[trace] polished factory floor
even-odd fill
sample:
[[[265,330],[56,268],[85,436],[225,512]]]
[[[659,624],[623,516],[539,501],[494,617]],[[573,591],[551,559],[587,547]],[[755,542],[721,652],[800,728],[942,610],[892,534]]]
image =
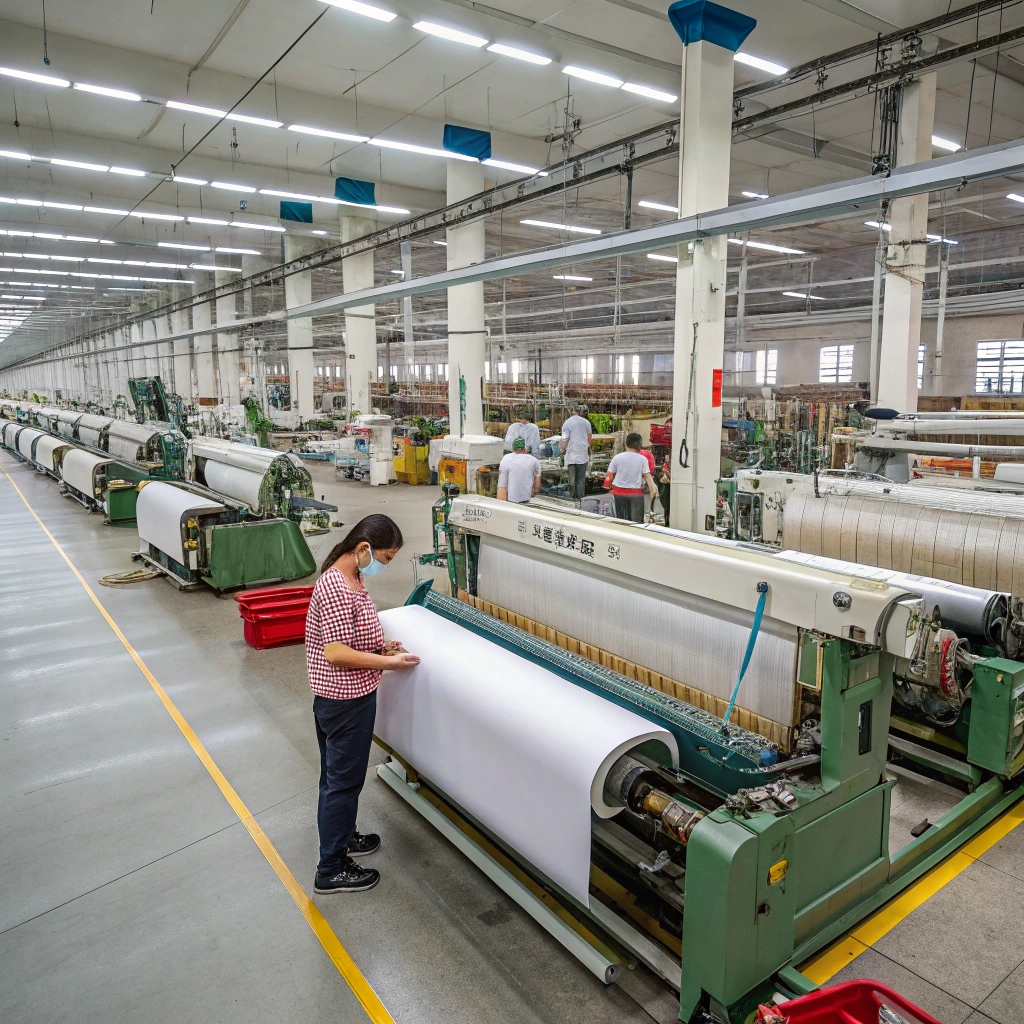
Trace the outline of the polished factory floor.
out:
[[[113,528],[57,493],[57,485],[0,450],[0,993],[0,1021],[21,1022],[298,1021],[363,1022],[366,1014],[255,842],[53,541],[59,545],[218,766],[301,886],[309,893],[316,856],[315,800],[318,760],[301,646],[259,653],[245,646],[234,601],[205,592],[182,594],[160,579],[117,590],[98,585],[101,575],[132,568],[133,527]],[[352,896],[317,897],[315,903],[397,1022],[667,1022],[676,1018],[675,998],[641,967],[606,989],[371,774],[361,802],[361,828],[381,832],[385,845],[373,862],[384,874],[377,890]],[[962,872],[833,979],[866,974],[889,982],[948,1024],[1024,1024],[1024,832],[1021,827]],[[390,513],[407,533],[404,557],[370,587],[382,608],[405,600],[414,576],[405,554],[428,550],[433,489],[334,484],[327,467],[315,466],[318,492],[337,502],[346,524],[373,510]],[[949,798],[902,778],[896,788],[893,842]],[[20,488],[42,525],[17,495]]]

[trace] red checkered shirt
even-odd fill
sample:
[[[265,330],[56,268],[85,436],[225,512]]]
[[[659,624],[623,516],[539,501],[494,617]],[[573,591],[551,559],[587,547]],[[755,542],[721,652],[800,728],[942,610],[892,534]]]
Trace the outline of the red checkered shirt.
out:
[[[365,591],[356,591],[349,586],[340,570],[332,568],[323,574],[315,586],[307,613],[305,639],[308,674],[311,688],[315,694],[332,699],[352,699],[367,695],[378,687],[382,673],[380,669],[348,669],[330,664],[324,655],[324,647],[331,643],[342,643],[360,652],[378,652],[384,643],[384,632],[370,595]]]

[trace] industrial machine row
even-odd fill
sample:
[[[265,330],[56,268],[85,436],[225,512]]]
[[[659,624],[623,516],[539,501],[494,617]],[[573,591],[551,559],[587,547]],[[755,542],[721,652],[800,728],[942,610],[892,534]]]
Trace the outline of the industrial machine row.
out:
[[[89,509],[104,512],[108,523],[136,521],[141,542],[135,558],[159,570],[172,582],[184,588],[208,585],[218,590],[303,578],[315,572],[318,553],[333,536],[330,515],[337,507],[314,499],[311,475],[296,456],[214,438],[195,438],[187,441],[176,429],[6,402],[0,412],[12,418],[0,419],[0,443],[17,457],[59,482],[64,492]]]
[[[422,584],[409,599],[419,618],[384,612],[386,634],[404,640],[439,637],[446,652],[471,650],[476,672],[455,654],[431,670],[431,648],[410,684],[384,680],[376,735],[394,757],[378,774],[606,982],[624,965],[639,959],[680,991],[680,1019],[696,1020],[703,1009],[736,1024],[776,991],[796,993],[813,988],[797,968],[942,859],[1024,795],[1024,664],[1005,656],[1006,595],[873,574],[870,570],[651,525],[633,525],[535,502],[523,506],[449,493],[435,510],[440,558],[448,567],[453,597]],[[890,751],[923,785],[960,789],[961,799],[918,830],[890,834],[890,801],[896,777],[886,764]],[[580,828],[588,835],[587,862],[573,874]],[[581,737],[607,734],[608,748],[587,749]],[[547,690],[535,697],[536,673],[545,673]],[[518,703],[510,679],[528,689]]]

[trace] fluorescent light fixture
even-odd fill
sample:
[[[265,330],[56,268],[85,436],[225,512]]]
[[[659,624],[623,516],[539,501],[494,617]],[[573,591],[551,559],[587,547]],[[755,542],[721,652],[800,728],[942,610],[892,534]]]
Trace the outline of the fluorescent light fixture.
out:
[[[220,189],[248,193],[254,193],[258,190],[254,187],[237,183],[212,181],[211,186]]]
[[[758,242],[747,240],[745,243],[747,248],[784,254],[801,255],[806,253],[802,250],[769,243]],[[745,244],[743,239],[729,238],[728,241],[732,244],[736,244],[740,245]]]
[[[168,108],[222,118],[226,116],[227,112],[214,108],[170,100],[165,104]]]
[[[926,234],[926,240],[933,242],[941,242],[948,245],[959,245],[958,241],[943,237],[937,234]]]
[[[50,163],[54,165],[63,166],[74,168],[105,172],[109,170],[109,165],[96,164],[89,162],[56,158],[51,158]]]
[[[446,247],[448,245],[447,241],[435,239],[433,240],[433,244]]]
[[[345,141],[360,143],[369,141],[369,137],[367,136],[318,128],[304,125],[293,124],[288,126],[288,130],[300,133]]]
[[[1011,193],[1006,196],[1007,199],[1020,203],[1024,204],[1024,196],[1015,193]]]
[[[624,84],[623,81],[606,74],[583,68],[572,65],[567,65],[562,70],[565,74],[598,84],[615,88],[619,88]]]
[[[589,282],[593,281],[593,278],[584,276],[574,275],[553,275],[553,279],[557,280],[577,282]]]
[[[188,216],[188,223],[196,223],[220,226],[227,226],[230,221],[219,219]]]
[[[942,149],[951,152],[956,152],[963,148],[961,144],[955,142],[933,134],[931,137],[932,147]]]
[[[54,255],[50,255],[50,259],[52,260],[68,262],[80,262],[86,259],[82,256]]]
[[[750,66],[768,73],[774,76],[778,76],[786,73],[790,69],[772,61],[741,52],[734,53],[734,60],[739,63]]]
[[[400,269],[393,269],[389,272],[392,274],[397,275],[404,277],[405,275],[405,271]]]
[[[760,200],[769,198],[769,194],[754,191],[745,190],[740,193],[741,195],[747,198]]]
[[[120,174],[120,175],[136,177],[143,177],[147,176],[147,172],[138,169],[115,166],[111,166],[109,169],[110,173]]]
[[[0,67],[0,75],[21,79],[41,84],[49,85],[66,88],[71,86],[71,82],[51,76],[18,70],[5,67]]]
[[[47,208],[63,209],[65,210],[82,211],[83,209],[82,205],[46,201],[42,205]]]
[[[649,209],[678,214],[678,207],[673,205],[661,203],[655,201],[643,200],[639,200],[638,206]]]
[[[183,176],[173,175],[171,180],[178,183],[202,186],[210,184],[207,180]]]
[[[160,241],[157,247],[173,248],[194,251],[209,252],[211,247],[197,244]]]
[[[135,264],[133,265],[142,265],[153,268],[166,269],[189,269],[189,264],[170,263],[147,261],[148,262]],[[125,261],[126,265],[133,261]]]
[[[219,253],[261,256],[262,252],[258,250],[229,247],[217,247],[215,251]]]
[[[319,229],[311,230],[311,234],[319,236],[327,236],[328,232],[325,230]]]
[[[410,211],[404,208],[394,207],[383,205],[366,206],[365,208],[382,213],[401,215],[409,215]],[[342,205],[349,205],[358,206],[361,204],[347,203],[343,202]]]
[[[271,119],[264,118],[232,112],[225,114],[226,119],[262,126],[274,128],[278,128],[282,126],[283,122]]]
[[[58,234],[39,232],[33,232],[34,237],[52,240],[63,240],[64,236]]]
[[[275,232],[278,233],[285,233],[287,229],[278,225],[270,225],[247,222],[231,221],[229,226],[240,228]]]
[[[64,236],[64,240],[68,241],[88,243],[97,243],[99,240],[95,238],[83,236],[69,236]]]
[[[431,22],[427,21],[419,21],[413,25],[413,28],[428,34],[477,48],[484,46],[488,43],[487,39]]]
[[[192,263],[190,269],[206,271],[225,271],[237,273],[241,273],[242,271],[236,268],[225,266],[208,265],[204,264]]]
[[[381,147],[445,158],[455,159],[472,162],[479,162],[477,158],[446,150],[414,144],[378,138],[369,139],[370,144]]]
[[[647,98],[669,103],[674,102],[678,99],[678,95],[649,87],[629,82],[625,82],[622,86],[623,91],[643,96]]]
[[[520,220],[521,225],[542,227],[557,230],[590,235],[600,235],[601,231],[597,229],[531,219]]]
[[[12,159],[19,159],[30,160],[32,159],[29,154],[20,152],[4,150],[0,150],[0,157]]]
[[[661,261],[665,262],[678,263],[678,257],[665,254],[648,253],[646,258],[656,261]]]
[[[142,211],[131,211],[129,215],[142,219],[149,219],[173,222],[180,222],[186,219],[182,216]]]
[[[270,189],[260,189],[259,194],[283,198],[311,202],[320,201],[318,197],[312,195],[295,193],[285,191]]]
[[[87,262],[92,263],[110,264],[121,265],[123,261],[118,259],[89,257]]]
[[[494,43],[487,47],[488,51],[496,53],[536,65],[546,65],[552,62],[550,58],[519,48],[505,44],[499,43]]]
[[[789,291],[785,291],[781,294],[788,297],[802,299],[823,299],[823,297],[811,295],[804,293]]]
[[[356,0],[322,0],[330,5],[383,22],[391,22],[397,17],[396,13]]]
[[[540,173],[540,169],[528,166],[496,159],[494,158],[489,158],[483,161],[485,165],[528,175],[532,175]]]
[[[891,231],[891,225],[886,222],[879,222],[875,220],[868,220],[864,225],[877,230],[880,229],[886,232]]]
[[[16,204],[33,207],[39,207],[43,206],[42,201],[24,198],[19,198],[15,200]]]
[[[76,90],[134,102],[139,102],[143,98],[139,95],[125,90],[101,86],[98,86],[77,82],[72,86]]]

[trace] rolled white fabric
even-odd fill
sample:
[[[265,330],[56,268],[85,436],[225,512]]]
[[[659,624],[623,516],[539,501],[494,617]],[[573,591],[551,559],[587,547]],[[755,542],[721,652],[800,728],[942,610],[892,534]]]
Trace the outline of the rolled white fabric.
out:
[[[652,721],[607,700],[419,605],[383,611],[380,616],[387,639],[396,639],[422,660],[415,669],[385,672],[379,692],[375,734],[437,788],[583,905],[589,905],[591,811],[607,819],[622,810],[606,804],[602,795],[607,772],[620,756],[648,740],[659,740],[677,764],[675,737]]]

